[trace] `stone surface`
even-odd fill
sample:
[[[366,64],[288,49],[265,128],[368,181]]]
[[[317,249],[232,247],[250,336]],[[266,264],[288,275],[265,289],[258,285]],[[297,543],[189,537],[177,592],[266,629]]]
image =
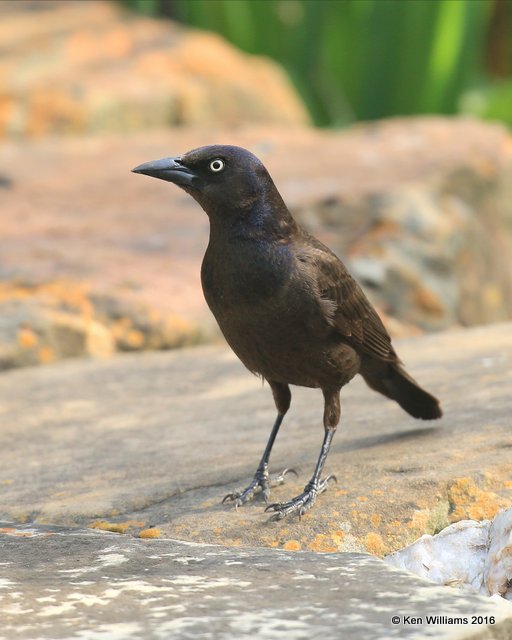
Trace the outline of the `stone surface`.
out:
[[[188,30],[171,21],[143,18],[124,10],[118,2],[25,0],[2,1],[0,8],[0,77],[3,85],[0,100],[0,137],[116,130],[124,131],[171,125],[236,126],[249,122],[266,122],[285,126],[306,124],[309,120],[306,110],[281,67],[268,59],[244,54],[217,35],[197,30]]]
[[[394,333],[406,333],[418,325],[425,328],[496,321],[512,316],[511,236],[510,153],[509,136],[502,127],[465,120],[422,118],[384,122],[339,133],[313,131],[180,129],[126,136],[94,137],[5,143],[0,150],[0,168],[3,212],[2,231],[4,241],[0,258],[0,367],[47,361],[72,354],[98,353],[99,334],[103,326],[102,349],[168,348],[211,338],[217,331],[200,292],[199,271],[208,236],[208,219],[191,198],[169,184],[128,173],[138,163],[214,142],[240,144],[253,150],[266,163],[287,202],[307,227],[341,254],[379,308],[399,321],[388,323]],[[68,322],[82,337],[59,347],[53,338],[65,339],[59,326]],[[19,341],[19,330],[32,330],[33,338]],[[51,332],[47,320],[56,317],[61,323]],[[21,318],[19,311],[22,301],[28,314]],[[93,341],[88,332],[94,322],[96,328]]]
[[[313,510],[302,518],[269,523],[260,500],[237,510],[220,502],[226,493],[247,483],[255,470],[275,416],[270,391],[242,367],[233,354],[220,347],[200,347],[172,353],[131,354],[102,361],[72,361],[5,372],[0,377],[0,517],[10,521],[85,525],[137,534],[153,525],[161,536],[234,546],[261,546],[320,551],[367,551],[380,556],[400,548],[425,533],[436,533],[452,521],[491,519],[501,508],[510,506],[512,494],[511,434],[512,325],[504,324],[420,337],[397,343],[397,349],[411,373],[441,399],[446,417],[436,422],[414,421],[395,404],[370,391],[359,378],[342,391],[342,418],[325,470],[336,474],[339,482],[319,498]],[[322,404],[320,391],[294,388],[292,406],[276,442],[270,466],[274,472],[293,465],[300,477],[288,476],[287,484],[273,490],[272,499],[279,501],[299,493],[311,475],[322,442]]]
[[[339,640],[340,635],[356,640],[376,640],[395,638],[451,640],[470,638],[505,640],[512,635],[512,606],[504,600],[459,593],[432,584],[390,567],[378,559],[362,554],[337,554],[297,553],[265,549],[232,549],[167,540],[136,540],[118,535],[52,527],[12,527],[7,523],[0,523],[0,547],[2,576],[0,580],[0,638],[41,639],[125,639],[142,637],[152,640],[173,638],[234,639],[247,637]],[[444,616],[444,623],[429,622],[426,616]],[[492,622],[478,625],[478,616]],[[399,617],[398,625],[391,622],[394,615]]]
[[[512,508],[501,510],[493,520],[461,520],[447,527],[434,536],[425,534],[413,544],[386,557],[386,561],[395,566],[407,570],[439,584],[458,586],[485,595],[500,595],[512,601]]]

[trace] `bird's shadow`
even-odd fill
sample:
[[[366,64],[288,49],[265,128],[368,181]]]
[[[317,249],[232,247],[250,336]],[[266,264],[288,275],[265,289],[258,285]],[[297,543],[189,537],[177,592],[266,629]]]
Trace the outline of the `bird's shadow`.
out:
[[[337,443],[337,448],[340,452],[347,451],[351,451],[370,448],[385,444],[407,440],[413,440],[430,436],[438,432],[442,428],[439,426],[430,426],[428,427],[411,429],[404,431],[362,437],[349,440],[345,439],[341,442]]]

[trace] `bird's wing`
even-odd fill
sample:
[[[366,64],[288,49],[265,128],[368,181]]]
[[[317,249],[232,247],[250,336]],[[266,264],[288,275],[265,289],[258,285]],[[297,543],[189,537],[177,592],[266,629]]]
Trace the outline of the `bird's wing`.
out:
[[[304,234],[297,254],[313,285],[320,304],[328,320],[346,340],[357,349],[379,359],[397,362],[397,356],[392,346],[390,337],[380,318],[360,287],[337,256],[318,240],[308,234]]]

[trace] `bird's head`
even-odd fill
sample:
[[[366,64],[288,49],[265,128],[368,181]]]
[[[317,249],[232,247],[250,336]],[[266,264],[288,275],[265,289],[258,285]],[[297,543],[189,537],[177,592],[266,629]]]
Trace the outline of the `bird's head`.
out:
[[[172,182],[193,196],[209,215],[218,210],[235,209],[239,211],[250,207],[269,194],[277,191],[267,170],[257,157],[247,150],[237,146],[221,145],[211,145],[192,150],[181,156],[165,158],[141,164],[132,171]]]

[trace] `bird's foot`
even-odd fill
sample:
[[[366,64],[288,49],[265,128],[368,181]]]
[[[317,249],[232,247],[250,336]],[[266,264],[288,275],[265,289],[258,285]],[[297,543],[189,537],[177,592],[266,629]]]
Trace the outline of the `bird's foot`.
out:
[[[252,481],[246,489],[227,494],[222,501],[222,504],[229,500],[235,502],[235,509],[252,500],[256,494],[261,494],[266,503],[269,497],[271,488],[285,483],[286,474],[291,473],[298,475],[296,471],[290,468],[284,469],[282,473],[276,476],[271,477],[266,466],[257,470]]]
[[[301,494],[284,503],[274,503],[267,506],[265,511],[274,511],[275,513],[270,517],[269,521],[277,521],[294,514],[298,514],[299,518],[308,510],[312,507],[318,495],[322,494],[328,487],[329,480],[337,481],[336,476],[332,474],[324,479],[316,483],[312,481],[308,483]]]

